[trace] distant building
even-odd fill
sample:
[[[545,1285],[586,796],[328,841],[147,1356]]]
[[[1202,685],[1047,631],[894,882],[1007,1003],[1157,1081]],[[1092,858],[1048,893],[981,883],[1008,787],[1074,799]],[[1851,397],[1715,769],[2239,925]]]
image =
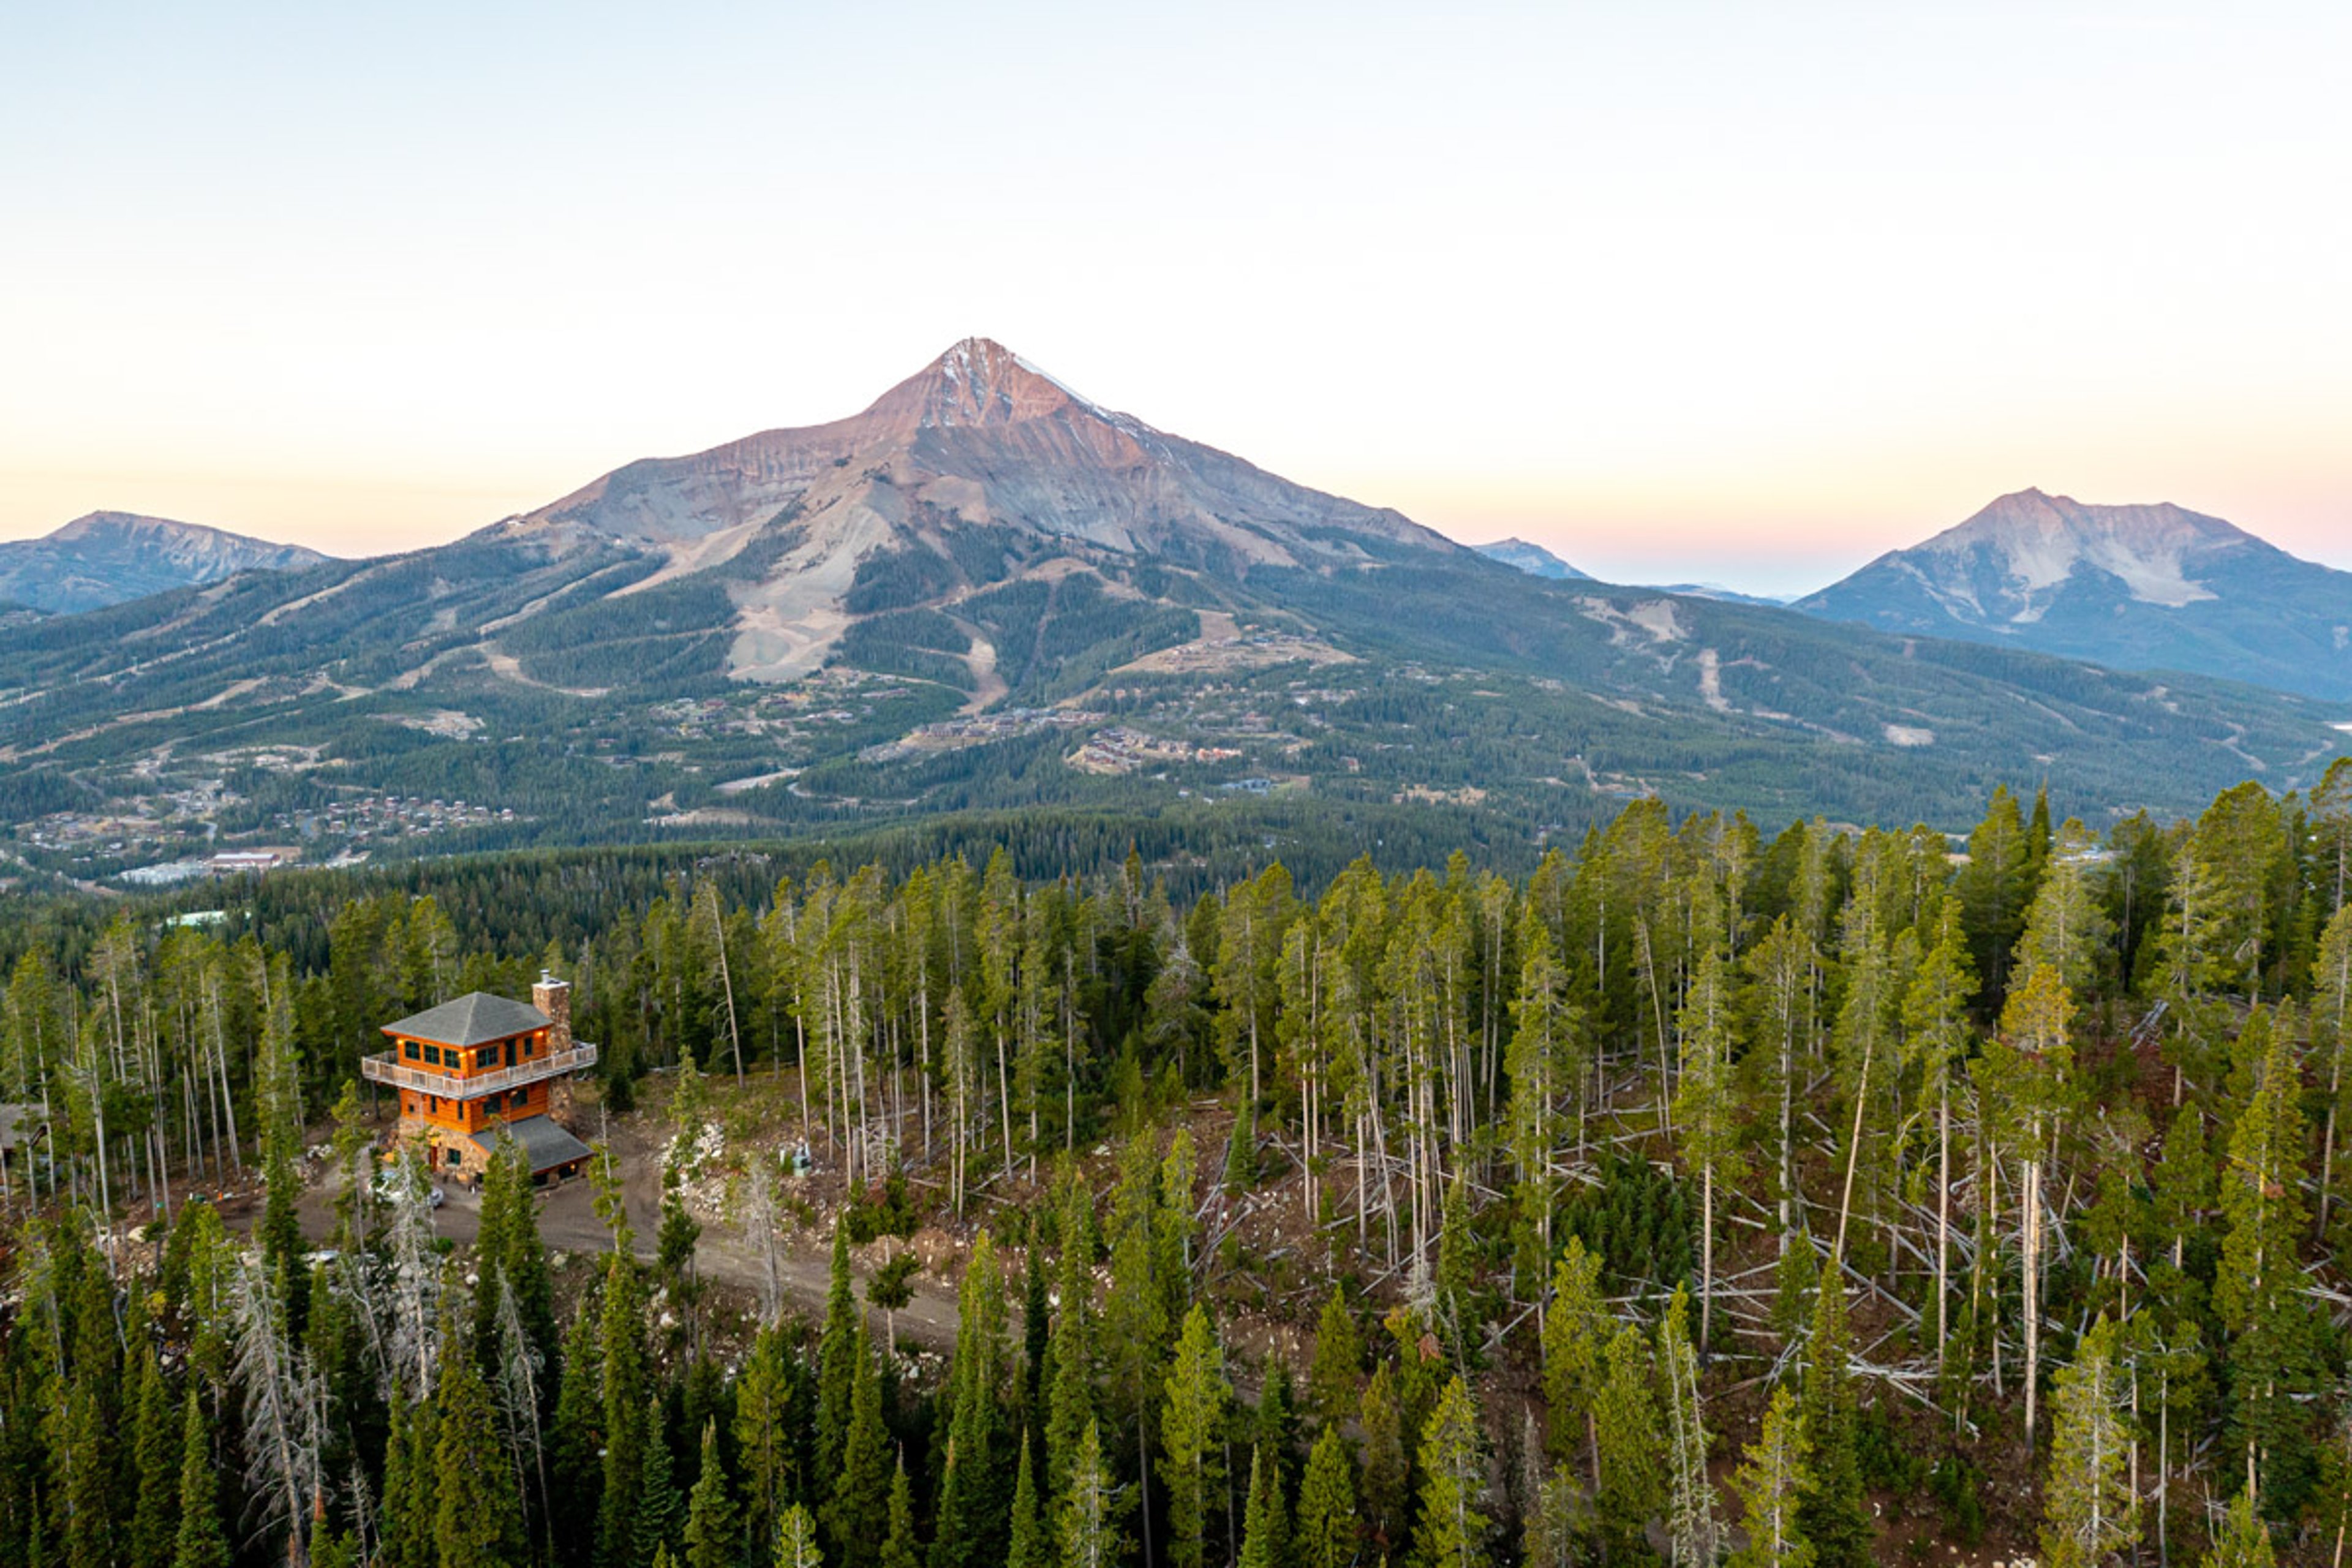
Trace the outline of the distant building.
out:
[[[423,1144],[435,1172],[478,1179],[503,1132],[514,1137],[530,1158],[535,1183],[576,1174],[591,1153],[587,1147],[550,1116],[555,1085],[597,1061],[597,1047],[571,1037],[569,984],[544,974],[533,988],[530,1005],[478,991],[383,1027],[393,1049],[362,1059],[362,1076],[400,1092],[399,1136]]]

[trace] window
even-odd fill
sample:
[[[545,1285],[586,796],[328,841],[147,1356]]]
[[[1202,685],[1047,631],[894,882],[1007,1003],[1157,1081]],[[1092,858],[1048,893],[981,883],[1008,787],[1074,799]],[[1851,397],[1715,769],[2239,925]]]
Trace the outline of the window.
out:
[[[460,1150],[453,1144],[446,1150],[446,1163],[454,1166],[460,1163],[461,1156]]]
[[[425,1048],[425,1058],[429,1064],[438,1066],[442,1064],[442,1054],[440,1048],[436,1046],[428,1045]]]
[[[504,1045],[505,1065],[509,1068],[516,1066],[518,1042],[510,1037]]]
[[[411,1061],[419,1060],[420,1049],[418,1043],[413,1040],[401,1042],[405,1058]]]

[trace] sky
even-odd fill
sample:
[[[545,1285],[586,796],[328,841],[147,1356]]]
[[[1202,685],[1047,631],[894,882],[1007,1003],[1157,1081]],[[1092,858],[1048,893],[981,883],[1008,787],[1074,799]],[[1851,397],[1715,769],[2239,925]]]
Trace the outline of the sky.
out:
[[[29,537],[100,507],[153,512],[357,554],[439,542],[553,498],[623,462],[852,413],[963,335],[992,335],[1099,402],[1470,541],[1517,533],[1610,579],[1808,590],[2029,485],[2096,502],[2169,500],[2228,518],[2305,557],[2352,569],[2352,9],[2339,5],[1639,4],[1102,6],[499,4],[140,5],[0,7],[0,537]]]

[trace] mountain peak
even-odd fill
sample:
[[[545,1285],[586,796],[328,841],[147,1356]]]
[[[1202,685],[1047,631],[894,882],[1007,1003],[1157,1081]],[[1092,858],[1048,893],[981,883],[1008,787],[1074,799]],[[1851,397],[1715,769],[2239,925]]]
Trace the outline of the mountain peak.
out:
[[[2230,522],[2169,503],[2114,505],[2094,504],[2030,488],[1998,498],[1964,521],[1925,542],[1925,548],[1960,549],[1991,539],[2030,534],[2066,538],[2084,545],[2095,541],[2126,541],[2174,546],[2212,546],[2250,540],[2253,537]]]
[[[2000,497],[1963,521],[1908,549],[1894,551],[1798,605],[1826,618],[1862,621],[1887,631],[2005,642],[2126,669],[2183,669],[2339,700],[2349,691],[2341,654],[2352,637],[2352,575],[2297,560],[2229,521],[2170,503],[2105,506],[2029,489]]]
[[[0,599],[55,613],[72,613],[110,605],[172,588],[208,584],[248,569],[288,570],[316,564],[328,558],[312,550],[251,538],[206,526],[120,510],[99,510],[77,518],[41,538],[0,544]]]
[[[1072,410],[1106,417],[1105,412],[1030,362],[993,340],[974,335],[952,344],[922,371],[889,390],[868,409],[866,416],[913,427],[998,426],[1054,416]]]

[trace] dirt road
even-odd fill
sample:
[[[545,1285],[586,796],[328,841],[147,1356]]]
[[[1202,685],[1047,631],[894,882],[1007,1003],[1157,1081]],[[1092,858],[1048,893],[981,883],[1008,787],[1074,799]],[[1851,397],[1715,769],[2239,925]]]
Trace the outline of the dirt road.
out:
[[[593,1208],[593,1190],[584,1179],[537,1193],[539,1231],[547,1248],[576,1256],[594,1257],[611,1248],[612,1236]],[[953,1286],[924,1273],[914,1277],[912,1301],[895,1315],[898,1340],[943,1351],[952,1347],[958,1319]],[[696,1250],[696,1267],[701,1277],[755,1293],[760,1287],[758,1250],[740,1226],[707,1222]],[[813,1316],[822,1312],[829,1282],[829,1245],[788,1231],[782,1268],[788,1304]],[[622,1152],[629,1174],[623,1184],[637,1258],[650,1263],[659,1222],[657,1182],[648,1174],[653,1163]],[[436,1232],[465,1247],[475,1242],[479,1224],[479,1195],[453,1183],[443,1185],[446,1202],[434,1214]],[[303,1234],[316,1244],[332,1238],[338,1176],[333,1174],[307,1190],[299,1208]],[[853,1274],[862,1300],[870,1271],[853,1266]],[[877,1336],[884,1327],[877,1313],[873,1323]]]

